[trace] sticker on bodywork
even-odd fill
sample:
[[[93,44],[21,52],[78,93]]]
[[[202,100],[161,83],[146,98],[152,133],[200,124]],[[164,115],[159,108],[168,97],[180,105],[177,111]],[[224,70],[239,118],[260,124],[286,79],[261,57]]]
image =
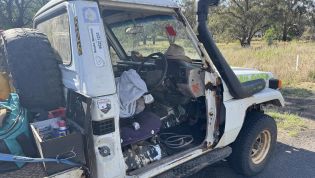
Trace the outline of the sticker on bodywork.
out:
[[[84,22],[87,23],[99,23],[100,21],[99,14],[98,16],[98,11],[97,7],[84,7],[83,10],[83,14]]]
[[[80,57],[82,54],[83,54],[81,40],[79,28],[78,18],[77,15],[74,19],[75,28],[76,38],[78,53]]]
[[[90,26],[88,27],[89,31],[90,41],[91,43],[93,56],[94,58],[94,62],[97,67],[101,67],[105,66],[105,60],[103,59],[105,55],[104,47],[104,43],[101,37],[101,32],[99,26]]]
[[[242,83],[258,79],[261,79],[268,80],[269,76],[268,74],[250,74],[246,75],[239,75],[237,76],[240,82]]]
[[[111,101],[107,99],[101,99],[97,101],[98,108],[104,113],[105,113],[105,114],[109,112],[111,108]]]

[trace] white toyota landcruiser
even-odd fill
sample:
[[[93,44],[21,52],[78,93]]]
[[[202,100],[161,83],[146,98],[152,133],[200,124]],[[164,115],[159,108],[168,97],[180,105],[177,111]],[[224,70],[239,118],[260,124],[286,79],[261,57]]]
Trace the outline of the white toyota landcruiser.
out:
[[[26,72],[23,76],[34,71],[40,71],[43,77],[47,77],[48,84],[42,84],[43,92],[50,92],[49,104],[33,92],[32,96],[34,100],[38,97],[34,105],[48,110],[66,104],[69,119],[81,129],[84,139],[85,163],[82,167],[57,174],[64,177],[77,177],[74,172],[97,178],[142,177],[182,177],[189,176],[208,165],[226,158],[237,172],[250,176],[260,173],[267,163],[276,144],[277,132],[275,121],[269,116],[264,114],[263,107],[270,104],[283,107],[284,99],[279,91],[281,82],[273,77],[272,73],[242,68],[231,68],[217,47],[207,26],[207,22],[209,6],[217,5],[219,0],[199,0],[198,5],[198,35],[195,34],[177,4],[168,0],[104,0],[94,1],[72,0],[51,0],[37,12],[34,18],[34,29],[14,29],[3,32],[5,50],[12,48],[14,39],[16,44],[24,40],[37,40],[29,49],[25,42],[23,47],[29,51],[23,55],[23,62],[28,60],[39,65],[49,63],[49,67],[19,69],[19,72]],[[47,57],[39,56],[50,48],[46,40],[48,39],[55,54],[48,53],[56,57]],[[26,92],[20,92],[21,100]],[[13,58],[8,55],[8,64]],[[33,101],[23,101],[27,105]],[[60,79],[60,84],[53,84]],[[62,75],[54,75],[58,72]]]

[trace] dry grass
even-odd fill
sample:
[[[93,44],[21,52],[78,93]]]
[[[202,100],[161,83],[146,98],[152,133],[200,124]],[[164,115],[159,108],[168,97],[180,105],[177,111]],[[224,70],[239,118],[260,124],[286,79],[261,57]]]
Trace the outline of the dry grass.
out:
[[[276,120],[277,124],[279,130],[286,133],[290,136],[293,137],[297,136],[300,132],[308,128],[304,120],[300,117],[296,115],[287,113],[281,113],[271,112],[266,113]]]
[[[277,43],[269,47],[265,42],[255,41],[250,48],[243,48],[237,43],[221,44],[217,44],[226,58],[232,66],[254,68],[265,71],[270,71],[274,73],[277,77],[283,81],[285,85],[295,85],[302,82],[315,82],[315,43],[296,42],[284,43]],[[299,70],[296,72],[295,68],[296,64],[297,55],[301,56],[300,57],[300,61]]]

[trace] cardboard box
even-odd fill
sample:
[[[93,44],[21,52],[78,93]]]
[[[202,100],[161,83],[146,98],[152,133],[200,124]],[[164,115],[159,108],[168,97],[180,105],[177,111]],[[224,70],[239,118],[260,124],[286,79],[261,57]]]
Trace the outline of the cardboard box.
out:
[[[84,154],[83,135],[78,131],[73,128],[71,133],[66,136],[44,140],[40,137],[38,132],[36,128],[41,127],[49,126],[51,122],[55,121],[53,118],[48,120],[34,123],[31,123],[31,129],[33,133],[39,153],[42,158],[54,158],[63,157],[61,158],[67,157],[70,155],[74,155],[74,157],[69,160],[82,165],[86,164]],[[44,168],[48,176],[73,168],[73,166],[51,162],[46,162],[48,163],[43,163]],[[69,154],[73,152],[74,154]]]

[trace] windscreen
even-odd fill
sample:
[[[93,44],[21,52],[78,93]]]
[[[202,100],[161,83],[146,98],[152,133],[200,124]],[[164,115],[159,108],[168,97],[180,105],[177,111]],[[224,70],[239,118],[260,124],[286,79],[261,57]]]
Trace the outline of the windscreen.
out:
[[[123,48],[127,55],[131,55],[132,52],[137,52],[144,56],[149,55],[153,53],[160,52],[165,53],[171,44],[176,44],[183,47],[185,50],[185,55],[192,59],[199,59],[198,55],[190,39],[187,34],[186,30],[184,26],[175,16],[169,15],[157,15],[145,16],[144,17],[132,18],[110,24],[109,25],[110,28]],[[133,14],[135,16],[141,16],[141,14]]]

